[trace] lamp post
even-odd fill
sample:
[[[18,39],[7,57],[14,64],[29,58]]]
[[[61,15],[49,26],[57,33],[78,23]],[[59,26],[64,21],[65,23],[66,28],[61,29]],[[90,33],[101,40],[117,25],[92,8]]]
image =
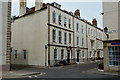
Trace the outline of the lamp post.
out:
[[[47,58],[47,45],[45,45],[45,66],[47,66],[47,62],[46,64]]]

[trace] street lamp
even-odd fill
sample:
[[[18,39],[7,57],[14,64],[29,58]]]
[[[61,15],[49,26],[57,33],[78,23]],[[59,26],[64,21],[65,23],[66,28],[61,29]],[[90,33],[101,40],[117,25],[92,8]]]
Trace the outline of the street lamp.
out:
[[[46,64],[47,58],[47,45],[45,45],[45,66],[47,66],[47,62]]]
[[[108,28],[106,27],[105,26],[104,31],[107,37],[107,39],[109,39]]]

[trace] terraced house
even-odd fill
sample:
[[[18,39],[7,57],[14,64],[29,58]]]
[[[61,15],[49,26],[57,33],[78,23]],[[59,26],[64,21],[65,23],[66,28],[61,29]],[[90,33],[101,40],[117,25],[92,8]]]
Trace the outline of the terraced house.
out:
[[[48,3],[46,4],[39,0],[39,1],[36,0],[35,7],[28,9],[30,8],[26,8],[26,0],[24,0],[24,1],[20,3],[20,14],[15,20],[12,24],[12,64],[22,64],[27,65],[46,66],[51,66],[56,65],[64,61],[69,64],[72,63],[81,62],[85,62],[89,60],[88,54],[90,53],[89,45],[88,38],[87,25],[90,25],[90,29],[93,28],[94,28],[95,32],[96,35],[98,29],[102,34],[102,30],[100,29],[96,26],[88,22],[80,17],[80,11],[78,10],[76,10],[74,14],[71,12],[66,11],[61,9],[61,5],[55,2],[50,4],[51,3]],[[92,43],[92,46],[96,47],[96,41],[97,39],[95,34],[94,38],[95,39],[94,46]],[[101,56],[98,57],[102,57],[103,54],[101,50],[100,52]],[[96,51],[97,54],[97,49],[95,48],[92,49]],[[91,52],[91,55],[93,55],[93,52]],[[91,56],[92,59],[94,57],[92,56]],[[93,56],[95,57],[97,57],[98,56]],[[101,41],[103,40],[101,39],[100,39]],[[96,23],[97,25],[97,20]],[[101,49],[102,50],[102,46]]]

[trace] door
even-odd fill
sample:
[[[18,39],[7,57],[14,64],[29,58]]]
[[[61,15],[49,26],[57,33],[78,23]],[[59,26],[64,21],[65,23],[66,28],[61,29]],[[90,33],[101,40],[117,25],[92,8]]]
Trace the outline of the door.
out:
[[[68,50],[67,55],[67,62],[69,65],[70,61],[70,50]]]
[[[77,62],[79,62],[79,52],[81,51],[77,51]]]
[[[100,58],[100,51],[98,51],[97,54],[97,58]]]

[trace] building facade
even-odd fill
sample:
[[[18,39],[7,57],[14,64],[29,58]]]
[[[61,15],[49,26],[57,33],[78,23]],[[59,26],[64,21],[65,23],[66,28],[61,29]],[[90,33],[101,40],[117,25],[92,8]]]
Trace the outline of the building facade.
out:
[[[8,1],[10,2],[4,2],[0,1],[0,23],[1,21],[0,25],[1,23],[0,28],[0,40],[1,38],[0,43],[1,43],[0,48],[0,69],[1,71],[4,70],[2,71],[6,70],[10,70],[10,54],[11,40],[11,4],[10,0]]]
[[[103,40],[104,44],[104,68],[106,71],[111,70],[120,71],[120,21],[119,23],[120,17],[120,1],[116,2],[103,2],[103,15],[104,29],[104,33],[105,31],[104,36],[104,42]]]
[[[36,4],[34,8],[28,9],[24,15],[19,15],[21,16],[16,17],[16,19],[12,24],[12,64],[17,64],[32,65],[47,66],[51,66],[56,65],[64,61],[66,61],[67,64],[78,62],[84,62],[88,60],[88,56],[87,37],[87,26],[88,22],[87,21],[80,18],[80,14],[79,10],[76,10],[74,14],[65,10],[62,10],[60,4],[53,2],[55,3],[47,4],[42,3],[42,7],[40,7],[36,9],[36,6],[40,4]],[[23,6],[25,6],[26,2],[24,2],[21,8],[21,3],[20,5],[20,9],[23,8],[27,8]],[[97,30],[98,28],[91,24],[91,26]],[[20,14],[23,14],[24,12],[25,11],[21,11]],[[96,41],[96,37],[95,35],[95,39]],[[103,31],[101,30],[100,30],[101,32]],[[41,3],[43,2],[38,2]]]

